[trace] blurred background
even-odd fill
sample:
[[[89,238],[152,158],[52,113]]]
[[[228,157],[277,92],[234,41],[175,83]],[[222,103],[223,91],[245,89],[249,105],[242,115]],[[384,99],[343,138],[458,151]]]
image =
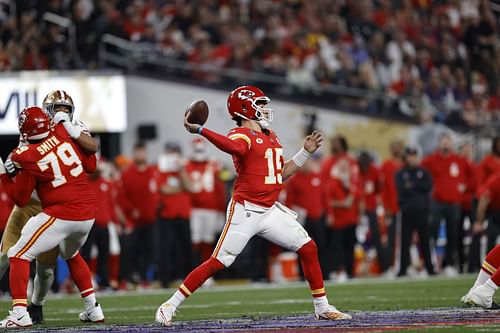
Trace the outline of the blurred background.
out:
[[[319,0],[315,1],[233,0],[168,1],[156,0],[0,0],[0,154],[4,159],[18,144],[17,116],[25,106],[39,104],[51,90],[64,90],[75,100],[75,118],[84,122],[101,144],[99,173],[90,176],[102,198],[97,230],[87,246],[86,258],[94,265],[96,283],[107,289],[146,287],[159,283],[165,287],[183,277],[191,268],[209,255],[224,224],[224,203],[228,202],[235,173],[230,157],[186,133],[182,125],[185,108],[195,99],[206,100],[211,112],[206,126],[225,135],[234,125],[225,109],[228,92],[240,85],[256,85],[270,97],[275,119],[272,126],[279,136],[289,159],[300,147],[304,136],[318,128],[327,138],[325,146],[286,187],[281,200],[300,213],[302,222],[321,248],[324,277],[338,282],[362,276],[449,275],[478,271],[485,252],[498,242],[500,197],[494,199],[480,228],[474,228],[476,205],[490,177],[500,172],[500,2],[485,0]],[[296,256],[255,239],[231,268],[216,277],[263,281],[301,280]],[[427,192],[397,178],[400,169],[422,167],[433,179]],[[220,213],[216,225],[200,231],[190,212],[208,209]],[[420,197],[424,214],[416,221],[405,221],[404,215],[420,207],[398,206],[408,201],[407,192]],[[4,225],[12,204],[1,194],[4,216],[0,222]],[[199,193],[223,199],[206,208]],[[321,190],[332,181],[342,190],[340,196]],[[61,264],[59,283],[71,291]],[[327,207],[327,199],[339,200],[341,206]],[[190,185],[181,180],[187,171]]]

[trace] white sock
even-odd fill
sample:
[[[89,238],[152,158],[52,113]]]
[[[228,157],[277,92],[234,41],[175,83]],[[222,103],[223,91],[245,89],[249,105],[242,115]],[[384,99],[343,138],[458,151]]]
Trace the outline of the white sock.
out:
[[[43,264],[37,261],[36,264],[36,275],[34,281],[33,293],[32,298],[32,304],[39,305],[44,305],[45,299],[51,287],[54,280],[54,271],[53,266]]]
[[[25,306],[14,306],[13,309],[13,313],[16,317],[17,316],[27,313],[27,307]]]
[[[313,302],[316,314],[317,313],[321,313],[327,311],[329,304],[328,300],[326,296],[320,296],[322,297],[317,297],[313,298]]]
[[[490,275],[483,270],[481,268],[480,271],[473,286],[473,288],[483,284],[490,278]]]
[[[6,272],[9,267],[9,260],[8,255],[0,252],[0,279],[2,279]]]
[[[82,299],[84,303],[85,309],[89,310],[95,307],[96,301],[97,303],[95,293],[93,293],[83,298]]]
[[[178,289],[167,302],[170,304],[174,305],[176,307],[180,306],[182,303],[186,298]]]
[[[498,286],[490,279],[488,279],[484,284],[484,285],[489,292],[491,292],[491,296],[493,296],[495,292],[498,288]]]

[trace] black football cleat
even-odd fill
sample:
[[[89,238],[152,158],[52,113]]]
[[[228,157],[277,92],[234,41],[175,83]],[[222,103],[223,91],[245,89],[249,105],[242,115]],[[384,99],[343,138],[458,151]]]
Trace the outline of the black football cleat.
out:
[[[43,306],[41,305],[30,304],[27,308],[33,324],[36,325],[40,324],[44,324],[43,311]]]

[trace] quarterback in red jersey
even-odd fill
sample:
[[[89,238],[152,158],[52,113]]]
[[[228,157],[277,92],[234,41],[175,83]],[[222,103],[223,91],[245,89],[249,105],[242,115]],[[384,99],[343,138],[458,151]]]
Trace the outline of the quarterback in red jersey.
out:
[[[284,180],[294,174],[321,145],[323,140],[322,134],[315,132],[305,138],[303,147],[292,159],[285,161],[283,157],[283,148],[275,133],[269,127],[273,119],[272,109],[266,108],[270,100],[259,88],[252,86],[241,86],[231,92],[228,97],[227,108],[231,117],[239,126],[231,130],[226,137],[196,124],[190,124],[185,117],[184,126],[191,133],[197,133],[205,137],[219,149],[232,155],[234,164],[238,175],[235,181],[233,197],[227,210],[227,220],[217,245],[211,257],[191,272],[171,298],[161,305],[156,313],[156,322],[166,326],[170,324],[178,306],[210,277],[220,270],[231,265],[252,237],[257,235],[299,254],[304,274],[309,283],[313,298],[316,318],[332,320],[351,319],[350,315],[342,313],[328,303],[322,278],[322,274],[318,259],[317,246],[297,220],[297,214],[285,206],[277,202]]]
[[[85,154],[71,138],[63,124],[58,124],[51,130],[49,116],[39,107],[27,107],[19,115],[19,131],[28,145],[17,148],[12,155],[12,162],[20,169],[14,179],[5,173],[2,161],[0,165],[0,179],[6,191],[15,203],[21,207],[28,204],[34,189],[39,196],[42,206],[42,212],[31,218],[23,228],[20,239],[8,251],[10,266],[10,284],[13,301],[13,311],[0,323],[0,327],[10,328],[31,326],[32,322],[27,310],[27,285],[29,277],[30,262],[42,253],[59,246],[59,253],[67,262],[73,279],[79,288],[86,308],[79,316],[82,321],[102,322],[104,318],[102,311],[96,300],[88,267],[78,252],[94,222],[96,207],[96,199],[88,183],[85,173],[93,172],[96,168],[96,154]]]

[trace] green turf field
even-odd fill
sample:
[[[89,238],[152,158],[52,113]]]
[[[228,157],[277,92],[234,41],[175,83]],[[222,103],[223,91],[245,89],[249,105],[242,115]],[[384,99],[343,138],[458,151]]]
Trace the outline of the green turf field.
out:
[[[327,284],[327,290],[330,301],[340,309],[349,312],[412,309],[427,309],[459,306],[459,300],[472,284],[474,277],[468,276],[453,279],[441,278],[410,280],[412,279],[386,281],[374,280],[359,280],[337,285]],[[219,286],[209,289],[202,289],[187,300],[179,310],[176,321],[223,318],[259,317],[313,313],[311,300],[306,283],[294,283],[289,285],[261,285]],[[152,323],[157,308],[174,290],[149,290],[103,295],[97,295],[106,316],[106,324]],[[83,307],[78,295],[62,296],[50,296],[45,307],[46,324],[42,327],[73,327],[80,324],[76,318]],[[486,332],[493,331],[500,332],[500,324],[493,324],[486,327],[439,327],[416,330],[420,332]],[[4,316],[10,308],[10,302],[5,300],[0,303]],[[499,292],[495,301],[500,302]]]

